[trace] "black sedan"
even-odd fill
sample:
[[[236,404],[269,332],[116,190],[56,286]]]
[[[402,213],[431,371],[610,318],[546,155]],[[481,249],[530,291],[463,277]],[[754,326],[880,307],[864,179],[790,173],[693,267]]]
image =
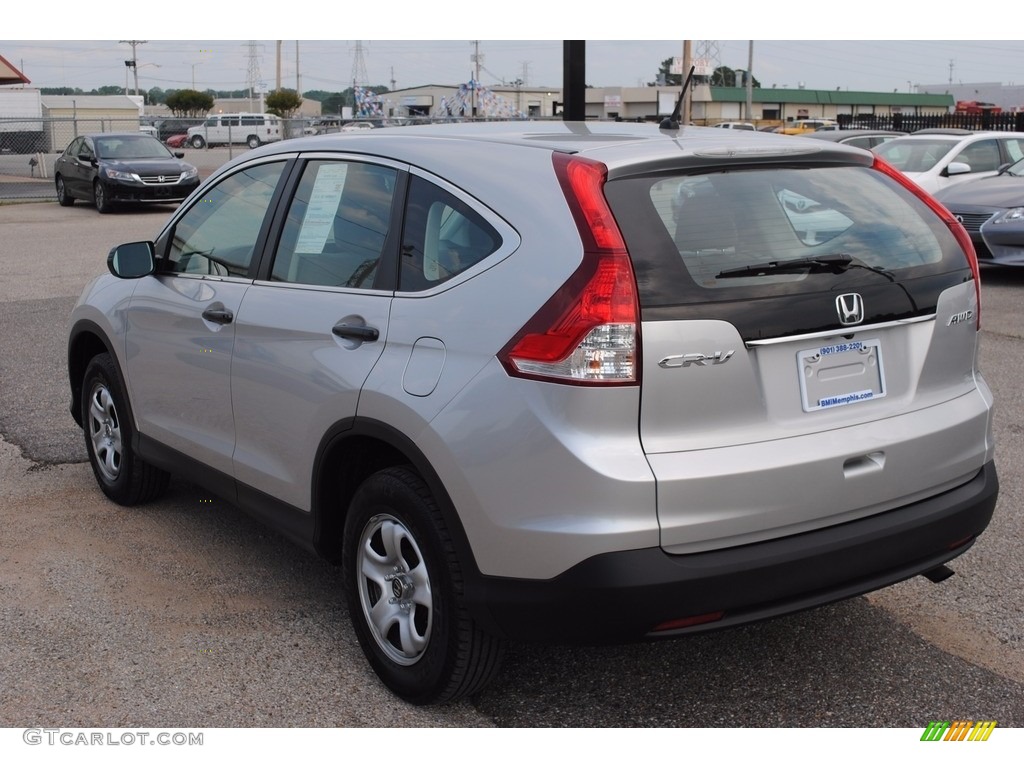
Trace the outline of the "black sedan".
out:
[[[934,196],[955,215],[969,233],[974,244],[980,263],[1024,266],[1024,158],[1000,171],[999,175],[949,186]]]
[[[196,167],[182,161],[184,152],[172,153],[154,137],[140,133],[90,134],[75,138],[55,163],[54,170],[57,199],[61,206],[72,206],[76,199],[92,201],[100,213],[107,213],[118,202],[143,203],[170,203],[183,201],[200,183]]]

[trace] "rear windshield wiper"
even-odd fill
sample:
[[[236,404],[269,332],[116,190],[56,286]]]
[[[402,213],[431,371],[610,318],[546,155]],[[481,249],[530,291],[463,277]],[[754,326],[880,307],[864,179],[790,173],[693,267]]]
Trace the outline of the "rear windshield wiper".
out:
[[[851,266],[853,259],[849,254],[837,254],[753,264],[742,267],[724,270],[716,275],[717,279],[808,271],[813,272],[830,272],[836,274],[844,272]]]

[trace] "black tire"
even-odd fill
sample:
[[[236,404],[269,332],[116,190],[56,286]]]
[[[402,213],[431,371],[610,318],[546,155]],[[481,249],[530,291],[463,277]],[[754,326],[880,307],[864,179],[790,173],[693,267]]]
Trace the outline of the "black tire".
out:
[[[261,146],[261,142],[258,136],[250,135],[247,139],[247,146],[251,149],[255,149]]]
[[[409,467],[390,467],[367,478],[353,497],[344,528],[343,568],[350,616],[360,645],[376,674],[394,693],[412,704],[436,704],[462,698],[482,689],[498,672],[505,648],[504,641],[480,631],[464,606],[462,571],[440,511],[424,481]]]
[[[55,180],[57,200],[60,206],[67,207],[72,206],[75,201],[74,199],[67,191],[63,177],[58,175]]]
[[[97,211],[102,214],[110,213],[113,209],[113,205],[109,198],[109,194],[102,182],[98,178],[94,183],[93,189],[94,193],[94,203]]]
[[[136,456],[132,445],[133,431],[131,410],[120,377],[111,355],[104,353],[93,358],[88,365],[83,378],[82,395],[82,407],[83,431],[90,463],[97,481],[104,494],[112,500],[124,506],[134,506],[155,499],[166,490],[170,477],[168,473],[145,462]]]
[[[199,135],[194,135],[190,141],[189,141],[194,149],[202,149],[206,143],[203,137]]]

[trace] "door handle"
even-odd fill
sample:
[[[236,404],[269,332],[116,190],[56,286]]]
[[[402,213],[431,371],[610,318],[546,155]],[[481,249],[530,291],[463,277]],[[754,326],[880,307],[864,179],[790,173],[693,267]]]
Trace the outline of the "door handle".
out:
[[[379,338],[379,332],[377,328],[363,325],[349,325],[344,323],[340,323],[332,328],[332,332],[339,337],[349,339],[367,342],[377,341]]]
[[[206,309],[202,314],[203,318],[213,323],[223,325],[230,324],[233,320],[233,314],[230,310],[224,309]]]

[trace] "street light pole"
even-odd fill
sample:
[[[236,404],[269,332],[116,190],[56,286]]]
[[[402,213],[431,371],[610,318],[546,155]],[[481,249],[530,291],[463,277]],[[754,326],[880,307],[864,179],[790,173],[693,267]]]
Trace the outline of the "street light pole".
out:
[[[134,95],[138,95],[137,57],[136,52],[137,46],[149,42],[142,40],[122,40],[119,42],[129,44],[132,49],[132,53],[131,66],[134,71],[135,76],[134,81]]]

